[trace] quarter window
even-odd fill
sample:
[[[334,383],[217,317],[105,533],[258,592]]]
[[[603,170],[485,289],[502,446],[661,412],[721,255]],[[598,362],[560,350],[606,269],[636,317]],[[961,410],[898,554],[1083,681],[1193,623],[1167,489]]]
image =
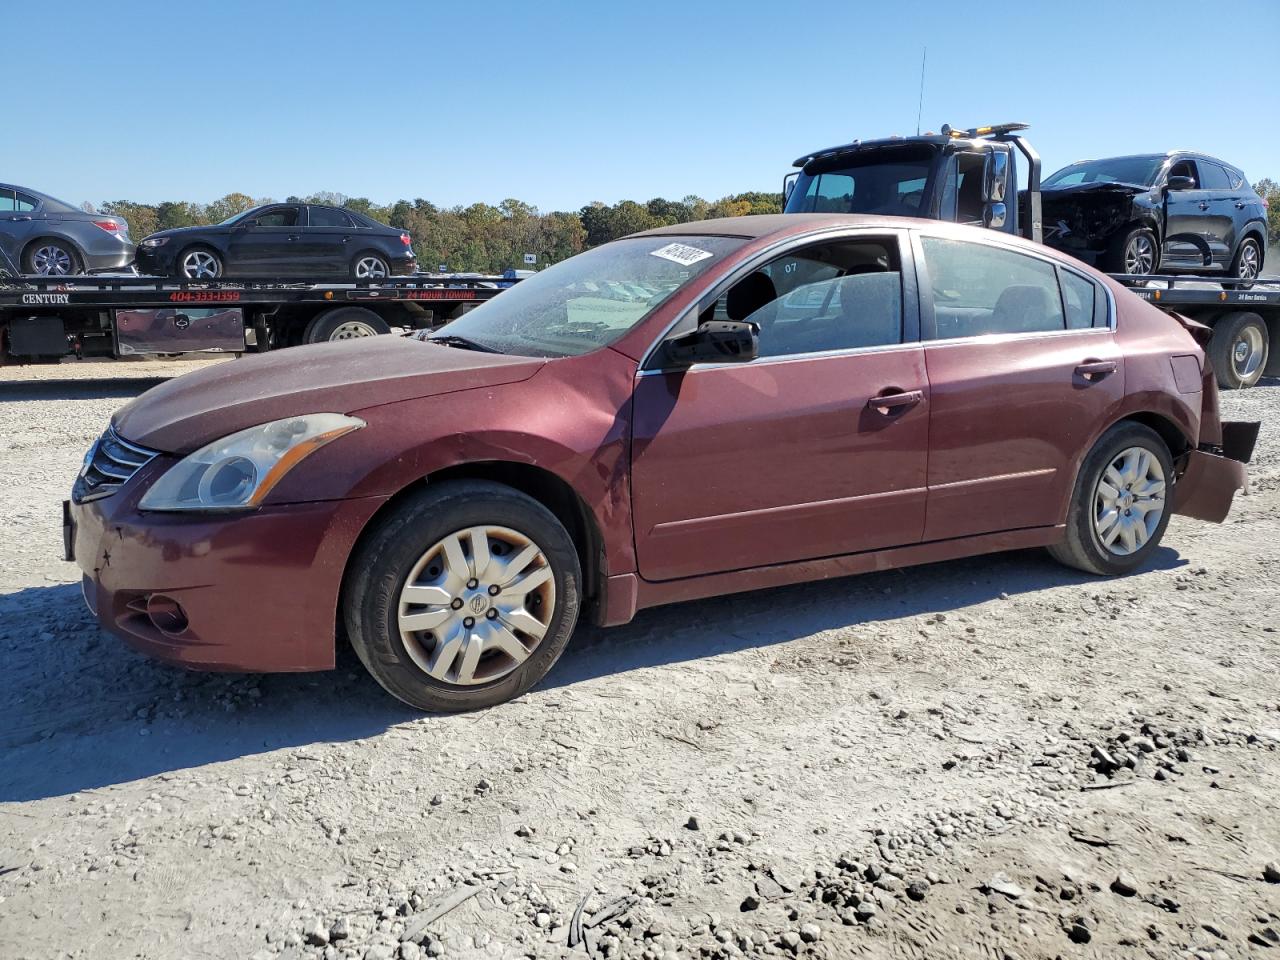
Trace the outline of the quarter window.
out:
[[[759,327],[759,357],[775,357],[889,345],[902,342],[902,300],[901,267],[895,238],[838,242],[804,248],[769,262],[735,284],[702,319],[716,318],[756,323]]]
[[[1061,274],[1063,299],[1065,306],[1066,324],[1069,329],[1089,328],[1094,325],[1099,295],[1095,284],[1075,274],[1063,270]]]
[[[1046,261],[987,244],[923,236],[922,241],[932,292],[936,339],[1003,334],[1059,331],[1065,329],[1063,304],[1054,267]]]

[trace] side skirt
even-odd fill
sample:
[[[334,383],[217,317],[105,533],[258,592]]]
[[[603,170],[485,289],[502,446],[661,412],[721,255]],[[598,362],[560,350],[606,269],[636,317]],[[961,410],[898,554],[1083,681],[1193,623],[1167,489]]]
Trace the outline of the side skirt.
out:
[[[608,578],[605,591],[606,601],[601,610],[600,626],[625,624],[641,609],[697,599],[925,564],[991,553],[1048,546],[1063,540],[1065,526],[1055,525],[945,540],[848,555],[769,566],[662,582],[648,582],[633,573]]]

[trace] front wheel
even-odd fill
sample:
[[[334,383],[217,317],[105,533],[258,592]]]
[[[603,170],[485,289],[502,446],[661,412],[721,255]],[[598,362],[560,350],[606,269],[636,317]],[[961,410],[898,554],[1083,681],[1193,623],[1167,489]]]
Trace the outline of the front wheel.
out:
[[[1172,455],[1161,437],[1145,425],[1127,421],[1113,426],[1100,438],[1081,465],[1068,511],[1064,542],[1048,548],[1051,555],[1063,564],[1091,573],[1110,576],[1128,573],[1142,565],[1157,548],[1169,521],[1169,500],[1174,478]]]
[[[1159,256],[1156,238],[1153,232],[1145,227],[1136,227],[1114,238],[1107,253],[1107,269],[1111,272],[1132,275],[1145,275],[1155,273],[1159,266]]]
[[[542,504],[515,489],[485,481],[453,481],[432,485],[403,501],[366,536],[350,562],[341,605],[342,619],[353,648],[370,673],[389,693],[413,707],[429,711],[457,712],[493,706],[523,694],[547,673],[563,651],[576,625],[580,603],[580,566],[574,544],[560,521]]]
[[[205,247],[194,247],[182,252],[177,261],[177,270],[178,276],[185,279],[200,280],[212,280],[221,276],[224,268],[221,259],[215,251]]]

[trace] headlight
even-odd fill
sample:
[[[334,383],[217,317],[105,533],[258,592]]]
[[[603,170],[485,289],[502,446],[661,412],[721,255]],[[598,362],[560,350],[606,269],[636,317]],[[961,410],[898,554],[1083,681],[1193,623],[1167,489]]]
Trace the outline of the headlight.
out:
[[[154,238],[148,238],[141,241],[141,246],[149,248],[157,248],[167,243],[170,238],[166,237],[156,237]]]
[[[362,420],[334,413],[317,413],[275,421],[241,431],[214,442],[187,456],[168,471],[146,492],[139,504],[139,509],[159,511],[216,511],[256,508],[276,484],[295,466],[316,449],[347,433],[365,426]]]

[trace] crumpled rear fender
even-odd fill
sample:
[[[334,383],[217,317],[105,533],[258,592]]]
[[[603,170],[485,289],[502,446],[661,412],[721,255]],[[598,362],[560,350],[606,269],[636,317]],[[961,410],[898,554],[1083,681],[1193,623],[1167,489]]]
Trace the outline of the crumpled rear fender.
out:
[[[1207,357],[1204,362],[1202,388],[1202,409],[1199,444],[1180,459],[1181,472],[1174,487],[1172,505],[1173,513],[1220,524],[1227,517],[1236,492],[1247,486],[1246,465],[1251,459],[1260,426],[1258,421],[1220,421],[1217,382]]]

